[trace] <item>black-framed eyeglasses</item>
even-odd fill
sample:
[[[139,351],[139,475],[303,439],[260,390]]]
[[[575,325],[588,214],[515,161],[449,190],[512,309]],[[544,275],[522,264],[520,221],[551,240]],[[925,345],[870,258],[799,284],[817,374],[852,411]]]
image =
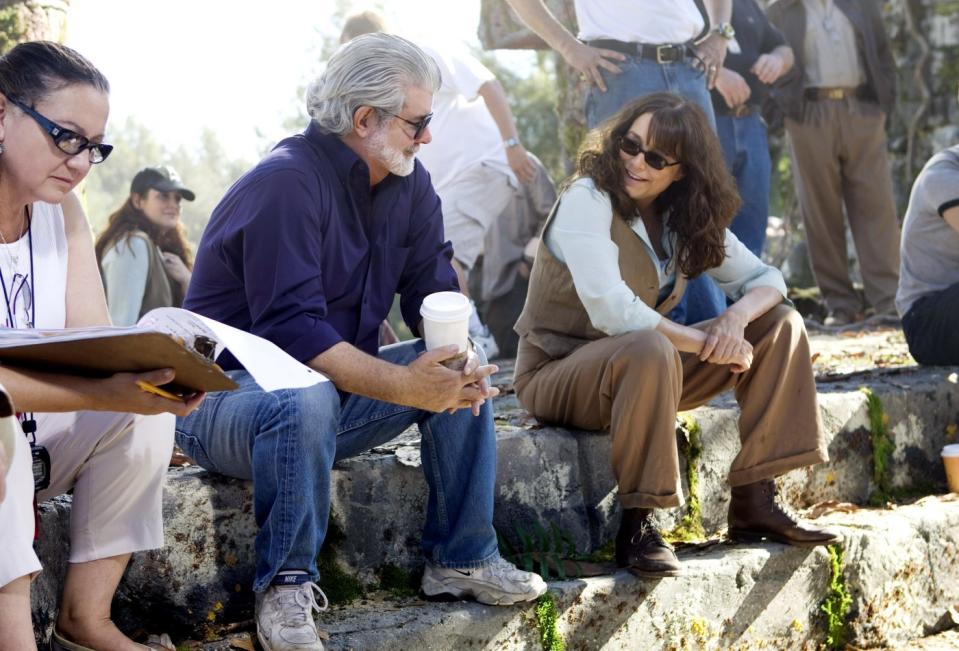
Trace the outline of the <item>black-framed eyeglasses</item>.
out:
[[[641,143],[625,135],[620,137],[618,145],[619,149],[625,154],[630,157],[635,157],[641,153],[643,154],[647,165],[655,170],[660,171],[667,167],[681,164],[681,161],[670,162],[662,155],[654,151],[644,149]]]
[[[112,145],[101,143],[93,143],[87,138],[52,121],[17,99],[8,96],[7,99],[33,118],[51,137],[58,149],[71,156],[75,156],[85,150],[89,150],[89,160],[91,164],[97,164],[103,162],[109,155],[113,149]]]
[[[423,132],[427,127],[432,119],[433,113],[429,113],[417,121],[412,121],[396,114],[384,111],[386,113],[414,127],[415,129],[412,139],[415,140],[419,139]]]

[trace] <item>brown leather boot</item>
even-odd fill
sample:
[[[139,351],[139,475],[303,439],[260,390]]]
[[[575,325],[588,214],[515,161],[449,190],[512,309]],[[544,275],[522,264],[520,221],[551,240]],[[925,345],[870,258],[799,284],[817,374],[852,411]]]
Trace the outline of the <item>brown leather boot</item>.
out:
[[[615,543],[617,567],[625,567],[635,575],[654,578],[678,576],[682,574],[682,567],[675,555],[671,546],[663,540],[658,530],[650,523],[651,509],[624,509],[621,518],[621,522]]]
[[[727,521],[729,538],[733,540],[754,542],[766,539],[799,547],[813,547],[841,542],[843,538],[839,532],[826,528],[816,528],[804,523],[786,506],[781,503],[777,495],[774,480],[764,480],[757,482],[732,488]]]

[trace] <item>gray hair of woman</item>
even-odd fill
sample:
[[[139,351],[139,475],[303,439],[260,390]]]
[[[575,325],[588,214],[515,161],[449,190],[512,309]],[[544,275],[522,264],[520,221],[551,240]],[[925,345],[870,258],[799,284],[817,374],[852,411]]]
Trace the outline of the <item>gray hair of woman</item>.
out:
[[[373,33],[360,36],[342,45],[330,59],[324,72],[308,87],[306,100],[308,113],[324,132],[344,136],[352,131],[354,113],[362,106],[374,107],[380,119],[402,111],[409,88],[416,87],[435,93],[441,85],[441,73],[434,60],[413,43],[399,36],[381,33]]]

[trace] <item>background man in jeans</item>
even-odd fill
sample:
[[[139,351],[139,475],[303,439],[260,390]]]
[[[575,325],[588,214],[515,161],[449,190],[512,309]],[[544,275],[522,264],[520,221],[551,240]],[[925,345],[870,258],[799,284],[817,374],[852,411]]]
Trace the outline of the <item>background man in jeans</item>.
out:
[[[732,21],[735,35],[712,92],[717,130],[727,164],[736,182],[743,203],[730,228],[740,241],[757,256],[761,258],[768,218],[771,168],[766,125],[761,116],[761,110],[768,93],[768,88],[790,70],[794,62],[794,55],[781,33],[773,27],[755,0],[733,0]]]
[[[507,0],[521,19],[590,83],[586,106],[587,127],[594,128],[632,100],[653,92],[672,91],[696,102],[704,111],[711,122],[715,123],[709,92],[725,59],[727,43],[733,32],[729,24],[732,0],[574,0],[579,33],[577,38],[560,23],[541,0]],[[716,317],[726,306],[725,295],[711,279],[701,276],[689,282],[682,302],[670,313],[669,318],[684,325]]]
[[[496,367],[469,362],[461,373],[440,364],[457,353],[455,346],[424,353],[420,340],[377,349],[379,327],[399,292],[404,319],[414,333],[420,331],[419,309],[425,295],[457,288],[449,243],[444,241],[440,203],[422,166],[415,159],[416,151],[432,139],[428,128],[433,97],[440,81],[435,63],[416,46],[396,36],[370,33],[341,47],[308,93],[308,108],[313,120],[304,134],[286,139],[230,189],[213,214],[200,244],[185,307],[268,339],[333,381],[305,389],[264,393],[226,353],[219,360],[241,386],[238,391],[209,395],[206,410],[177,423],[177,441],[204,468],[254,481],[257,623],[261,644],[270,651],[323,649],[311,614],[322,599],[315,560],[325,536],[330,502],[330,473],[334,460],[354,455],[392,439],[415,422],[422,433],[422,461],[430,494],[422,543],[427,562],[421,589],[428,595],[450,594],[505,605],[538,597],[547,588],[540,576],[520,571],[500,557],[492,524],[496,450],[488,377]]]

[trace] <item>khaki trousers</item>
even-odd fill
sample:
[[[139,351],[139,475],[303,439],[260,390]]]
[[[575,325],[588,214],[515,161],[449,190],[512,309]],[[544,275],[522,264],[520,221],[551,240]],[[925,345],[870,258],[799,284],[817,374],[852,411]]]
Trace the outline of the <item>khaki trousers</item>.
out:
[[[731,387],[742,410],[739,419],[741,449],[730,469],[729,482],[732,487],[755,482],[828,459],[817,403],[807,336],[799,313],[781,304],[750,324],[744,334],[754,347],[753,366],[743,374],[733,374],[727,366],[701,362],[696,355],[680,353],[665,336],[654,330],[636,331],[587,343],[562,360],[549,360],[544,353],[522,338],[517,358],[516,391],[523,405],[536,417],[545,422],[591,430],[610,428],[612,439],[611,460],[622,508],[659,508],[680,506],[683,502],[675,427],[676,412],[701,405]]]
[[[806,235],[811,265],[819,288],[830,312],[853,316],[860,312],[862,306],[850,280],[843,213],[844,205],[859,260],[867,303],[879,313],[895,314],[894,300],[898,282],[899,258],[899,228],[893,195],[885,131],[886,116],[876,104],[853,99],[806,101],[802,123],[788,119],[785,123],[790,141],[795,185]]]
[[[38,443],[46,447],[51,457],[51,485],[35,497],[40,502],[73,490],[70,524],[70,563],[80,563],[163,546],[162,494],[167,469],[173,448],[174,415],[139,416],[125,413],[84,411],[78,412],[36,414]],[[34,488],[29,446],[25,435],[19,435],[7,482],[7,495],[0,505],[0,587],[21,576],[31,575],[40,570],[40,563],[32,546],[35,528],[33,508]]]

